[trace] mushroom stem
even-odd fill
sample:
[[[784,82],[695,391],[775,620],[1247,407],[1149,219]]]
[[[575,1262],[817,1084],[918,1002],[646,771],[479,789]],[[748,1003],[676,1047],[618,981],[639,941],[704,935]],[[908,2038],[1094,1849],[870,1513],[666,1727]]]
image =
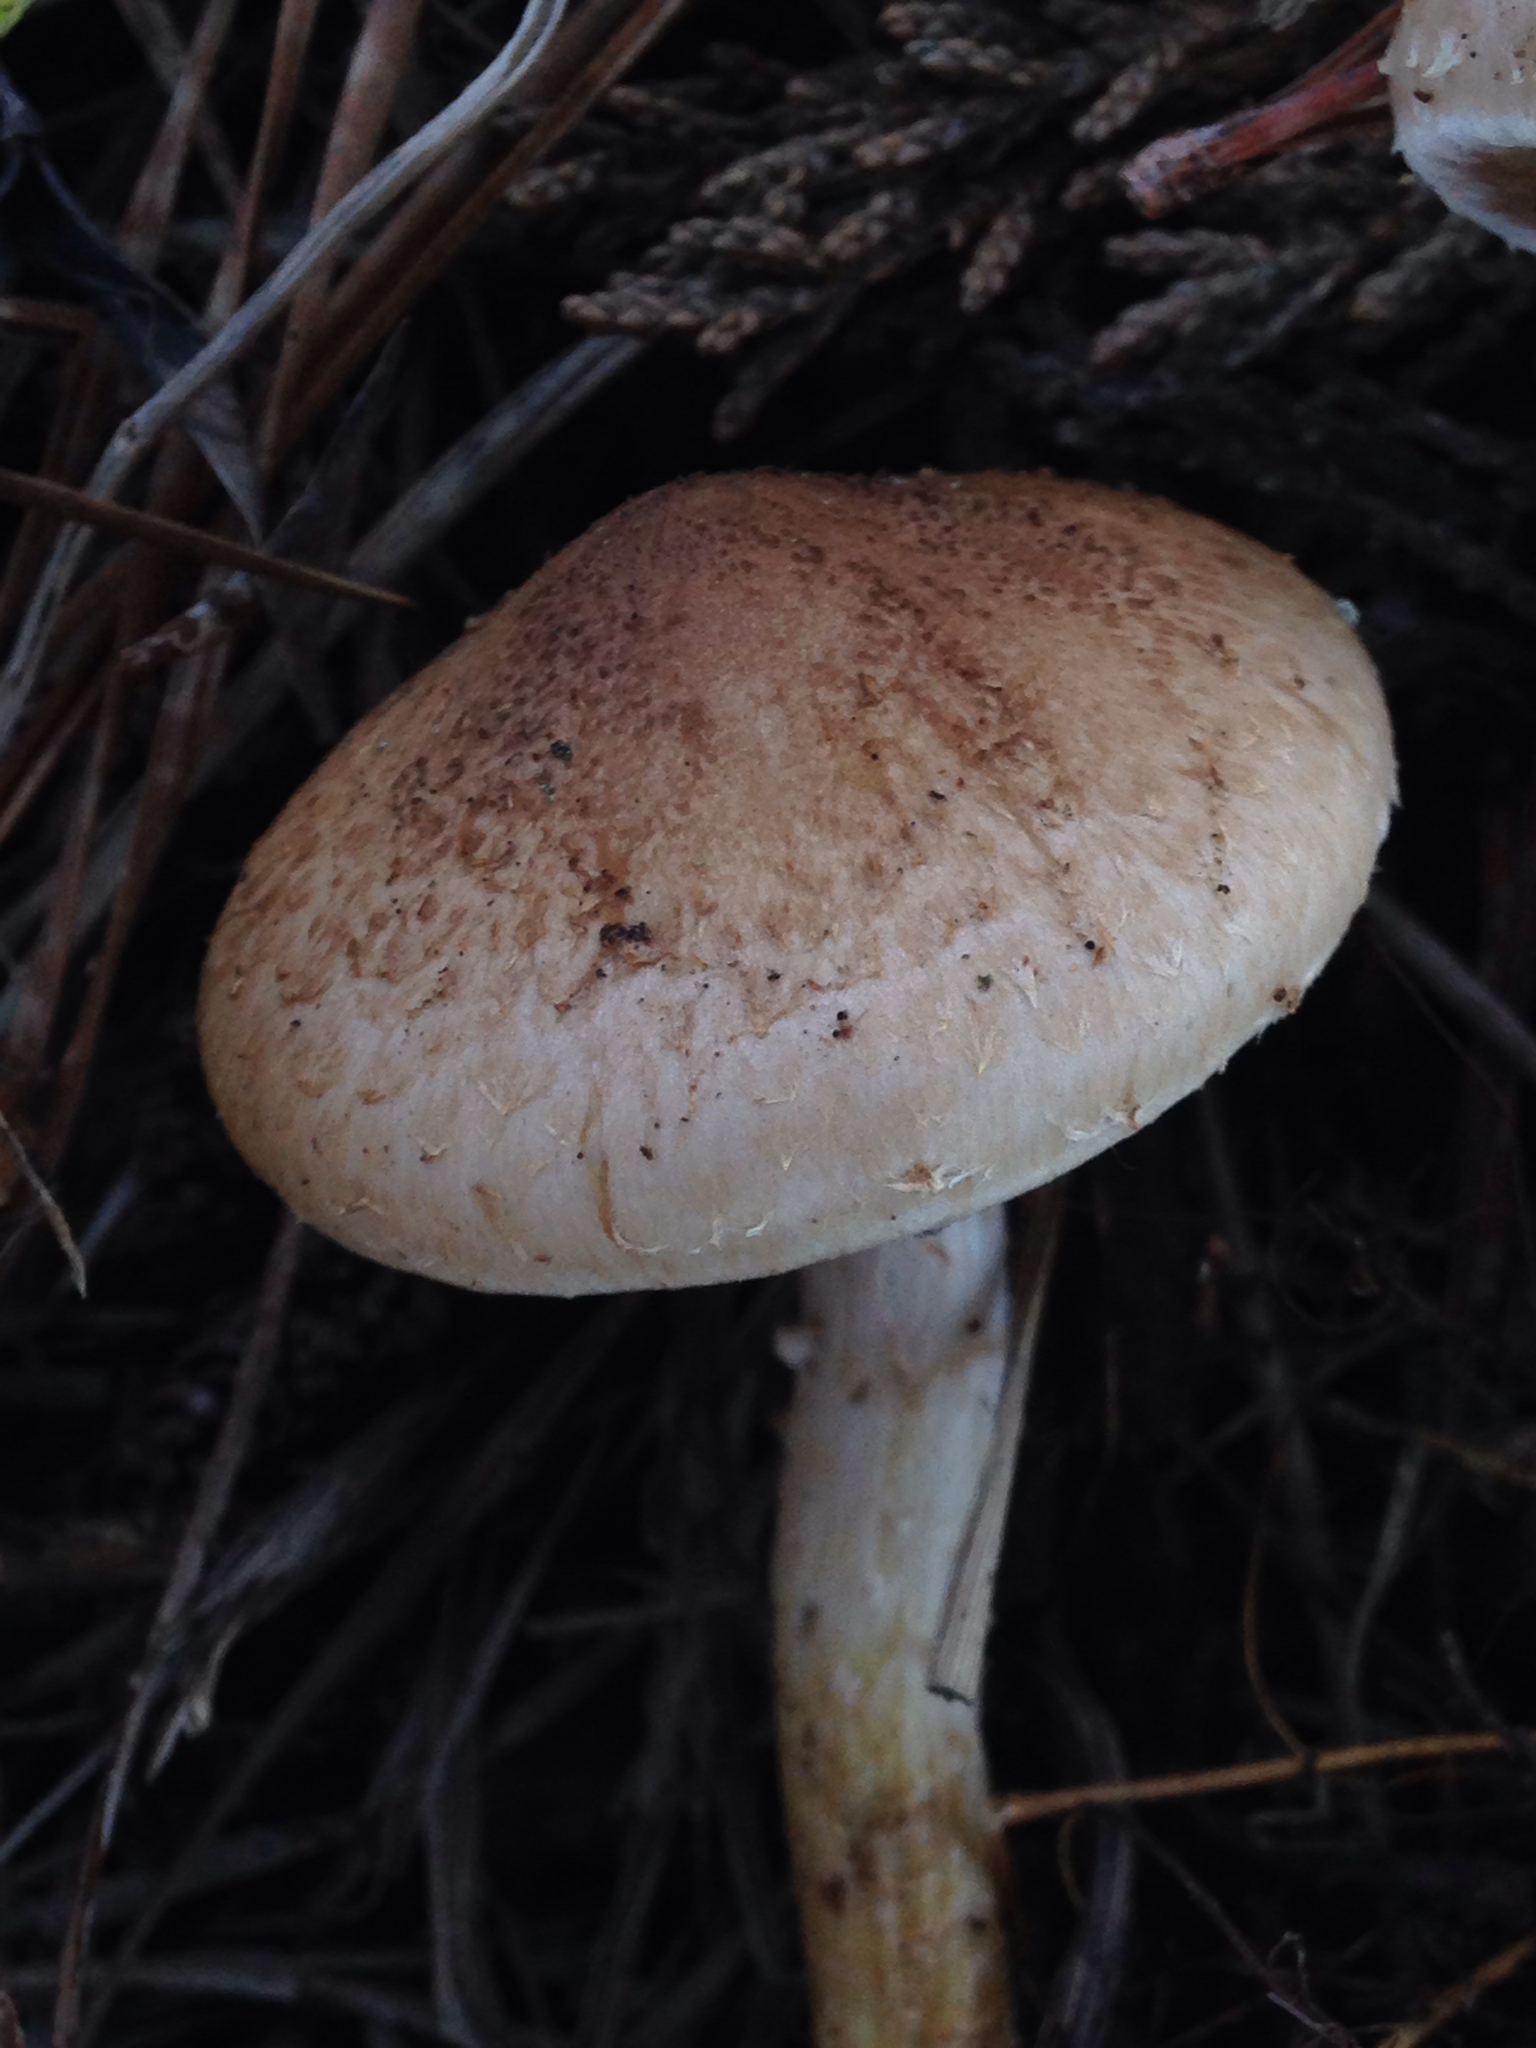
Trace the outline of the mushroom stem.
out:
[[[788,1426],[774,1571],[778,1715],[786,1816],[810,1979],[817,2048],[1005,2048],[1010,2038],[1002,1901],[1007,1866],[991,1807],[975,1706],[932,1693],[927,1674],[953,1564],[991,1441],[1009,1334],[1006,1232],[1001,1208],[978,1212],[930,1236],[903,1240],[819,1266],[802,1277],[802,1302],[814,1349],[802,1366]]]

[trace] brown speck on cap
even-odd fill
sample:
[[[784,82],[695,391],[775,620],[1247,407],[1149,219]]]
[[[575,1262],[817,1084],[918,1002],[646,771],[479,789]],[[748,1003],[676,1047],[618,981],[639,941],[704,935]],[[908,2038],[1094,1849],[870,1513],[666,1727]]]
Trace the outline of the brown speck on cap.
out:
[[[1038,475],[858,480],[763,473],[679,482],[621,508],[575,542],[346,738],[255,849],[213,940],[199,1014],[208,1079],[235,1143],[302,1216],[371,1257],[483,1288],[566,1293],[674,1285],[788,1269],[949,1220],[1057,1175],[1173,1103],[1309,985],[1363,896],[1395,787],[1386,714],[1368,660],[1329,598],[1273,552],[1164,502]],[[553,803],[525,765],[535,750],[561,780]],[[677,1133],[662,1162],[642,1150],[660,1122]],[[427,1131],[442,1155],[426,1164],[410,1133]],[[980,1003],[973,951],[994,965]]]

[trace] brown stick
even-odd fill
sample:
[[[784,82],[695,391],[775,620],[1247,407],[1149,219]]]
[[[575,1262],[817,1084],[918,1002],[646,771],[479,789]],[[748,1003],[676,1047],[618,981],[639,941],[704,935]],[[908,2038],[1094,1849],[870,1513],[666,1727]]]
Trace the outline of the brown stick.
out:
[[[1509,1743],[1499,1731],[1482,1731],[1400,1739],[1376,1744],[1359,1744],[1226,1767],[1038,1792],[1007,1794],[995,1802],[998,1825],[1003,1828],[1056,1817],[1082,1809],[1171,1800],[1262,1787],[1315,1776],[1342,1775],[1404,1762],[1430,1761],[1507,1752]]]

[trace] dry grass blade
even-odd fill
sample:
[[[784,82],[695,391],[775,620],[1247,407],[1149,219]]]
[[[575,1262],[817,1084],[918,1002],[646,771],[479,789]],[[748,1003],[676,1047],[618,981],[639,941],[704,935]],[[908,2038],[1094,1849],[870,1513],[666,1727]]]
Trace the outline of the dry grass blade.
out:
[[[1335,1615],[1336,1548],[1317,1446],[1271,1295],[1257,1239],[1249,1215],[1226,1122],[1220,1085],[1214,1079],[1201,1090],[1198,1100],[1200,1124],[1217,1213],[1242,1292],[1237,1305],[1246,1340],[1247,1362],[1264,1409],[1273,1444],[1277,1486],[1285,1507],[1284,1548],[1299,1578],[1323,1668],[1336,1677],[1341,1668],[1342,1634]],[[1248,1637],[1248,1665],[1261,1699],[1267,1690],[1258,1672],[1251,1632]],[[1341,1737],[1355,1732],[1341,1721],[1341,1701],[1333,1702],[1334,1734]]]
[[[1378,887],[1367,898],[1366,913],[1385,946],[1420,980],[1529,1083],[1536,1084],[1536,1033],[1476,974],[1407,909]]]
[[[9,1151],[16,1168],[31,1191],[67,1263],[78,1294],[84,1298],[88,1289],[85,1263],[64,1212],[8,1120],[0,1112],[0,1137]]]
[[[441,2030],[429,2005],[388,1987],[359,1981],[347,1973],[346,1965],[356,1958],[339,1959],[341,1967],[330,1969],[324,1956],[298,1962],[270,1951],[234,1950],[162,1956],[133,1966],[123,1977],[128,1988],[165,1991],[180,2000],[211,1996],[248,2004],[329,2009],[362,2023],[387,2041],[406,2035],[445,2044],[445,2048],[463,2048],[463,2044]],[[15,1976],[17,1990],[51,1989],[56,1972],[29,1969]],[[505,2048],[546,2048],[542,2040],[521,2031],[507,2037]]]
[[[527,1478],[549,1433],[579,1396],[633,1318],[632,1304],[620,1301],[595,1313],[570,1342],[555,1353],[543,1373],[483,1441],[454,1489],[420,1526],[414,1527],[327,1639],[313,1661],[266,1720],[208,1806],[172,1868],[161,1879],[114,1962],[93,2022],[83,2038],[90,2041],[124,1972],[131,1969],[175,1895],[182,1878],[269,1765],[353,1666],[422,1598],[465,1531]]]
[[[692,0],[641,0],[603,48],[559,91],[528,133],[481,172],[469,194],[454,205],[449,193],[423,192],[424,221],[412,220],[408,209],[335,295],[314,349],[315,373],[303,394],[302,407],[283,422],[285,441],[291,441],[310,417],[404,315],[420,294],[500,203],[509,185],[537,163],[605,93],[621,80],[657,38],[692,4]]]
[[[1255,1980],[1264,1986],[1267,2000],[1301,2024],[1309,2038],[1323,2042],[1326,2048],[1361,2048],[1354,2034],[1316,2007],[1308,1986],[1304,1951],[1293,1936],[1287,1936],[1266,1956],[1261,1954],[1221,1903],[1180,1857],[1143,1827],[1132,1821],[1138,1842],[1171,1873],[1189,1898],[1221,1932],[1226,1942]],[[1282,1959],[1288,1951],[1295,1952],[1296,1964],[1288,1965]]]
[[[0,469],[0,501],[55,511],[85,525],[142,540],[187,557],[235,569],[299,590],[409,609],[413,601],[397,593],[279,557],[182,522],[126,507],[44,478]]]
[[[140,901],[187,790],[227,647],[217,640],[211,646],[180,661],[172,673],[156,721],[144,787],[135,811],[123,874],[90,987],[73,1032],[61,1056],[43,1147],[45,1158],[57,1162],[62,1156],[81,1103],[115,976]]]
[[[173,211],[193,133],[205,116],[205,104],[214,71],[234,17],[236,0],[208,0],[184,60],[179,64],[171,101],[154,146],[145,161],[128,206],[119,243],[126,258],[142,267],[152,266],[158,255]],[[232,201],[239,192],[238,181],[225,195]]]
[[[1282,1453],[1273,1454],[1255,1520],[1243,1592],[1241,1623],[1243,1665],[1252,1694],[1266,1722],[1295,1758],[1306,1759],[1307,1749],[1281,1711],[1264,1671],[1260,1646],[1259,1599],[1265,1553],[1269,1503],[1282,1462]]]
[[[577,341],[507,397],[444,452],[360,541],[348,564],[360,576],[397,575],[438,542],[523,456],[572,417],[647,350],[647,343],[618,336]]]
[[[271,61],[256,144],[236,215],[234,229],[209,308],[211,325],[220,329],[233,314],[244,289],[269,179],[285,147],[294,114],[302,75],[320,0],[283,0],[275,31]]]
[[[147,60],[173,105],[185,90],[188,73],[188,55],[175,24],[162,0],[116,0],[117,8],[143,49]],[[210,173],[226,205],[233,209],[239,200],[240,181],[229,146],[206,109],[199,104],[194,116],[198,144]]]
[[[59,401],[51,421],[40,465],[45,475],[67,482],[81,475],[89,462],[98,409],[107,399],[107,349],[93,313],[66,361]],[[0,631],[11,632],[25,607],[58,532],[58,521],[50,517],[28,512],[9,551],[0,585]]]
[[[99,704],[101,685],[88,688],[50,729],[32,736],[38,743],[26,754],[16,748],[18,758],[7,764],[12,769],[6,780],[3,808],[0,806],[0,846],[6,841],[57,767],[60,759]]]
[[[483,1863],[483,1814],[477,1790],[474,1749],[455,1750],[426,1789],[423,1819],[433,1942],[433,2006],[441,2033],[460,2048],[496,2048],[514,2036],[481,1931],[487,1915]]]
[[[194,1506],[158,1607],[108,1774],[88,1831],[61,1965],[53,2028],[54,2048],[70,2048],[79,2036],[84,1978],[101,1871],[114,1834],[120,1803],[151,1711],[156,1703],[189,1606],[204,1571],[209,1548],[227,1509],[273,1371],[302,1239],[302,1225],[285,1214],[270,1252],[250,1338],[243,1353],[220,1436],[203,1472]]]
[[[20,977],[6,1045],[6,1056],[17,1074],[29,1076],[41,1069],[63,996],[65,978],[76,931],[87,857],[116,748],[121,715],[122,677],[112,676],[100,701],[87,757],[72,804],[69,822],[52,877],[52,894],[45,925]]]
[[[1058,1241],[1062,1198],[1060,1187],[1049,1187],[1025,1199],[1024,1237],[1016,1261],[1014,1323],[992,1442],[945,1599],[943,1614],[928,1673],[929,1688],[942,1696],[974,1702],[980,1694],[986,1636],[992,1617],[992,1594],[1022,1432],[1025,1424],[1030,1376]]]
[[[1398,1441],[1404,1441],[1450,1458],[1479,1476],[1528,1491],[1536,1491],[1536,1465],[1525,1465],[1437,1430],[1385,1422],[1341,1401],[1329,1402],[1328,1413],[1350,1429]]]
[[[201,1476],[198,1494],[152,1626],[144,1657],[133,1685],[133,1702],[109,1781],[103,1825],[109,1840],[140,1733],[165,1684],[196,1595],[205,1577],[210,1549],[228,1510],[236,1479],[249,1451],[256,1421],[272,1379],[304,1238],[304,1228],[292,1214],[282,1215],[267,1259],[250,1334],[240,1359],[222,1429]],[[180,1733],[203,1733],[209,1706],[202,1694],[180,1705],[157,1745],[154,1768],[158,1769]]]
[[[318,222],[366,174],[407,66],[416,35],[422,0],[370,0],[333,118],[311,213],[311,223]],[[265,468],[272,464],[274,427],[286,413],[296,371],[302,368],[306,347],[330,283],[330,266],[316,265],[291,303],[280,359],[265,398],[262,459]]]
[[[281,314],[315,269],[326,266],[359,229],[375,218],[464,136],[473,132],[508,99],[543,50],[563,14],[565,0],[529,0],[519,27],[494,61],[459,96],[356,185],[309,233],[191,363],[174,375],[120,427],[92,473],[89,490],[97,497],[114,497],[140,459],[184,409],[219,380]],[[78,566],[84,543],[78,528],[62,536],[42,574],[0,682],[0,744],[4,743],[24,710],[63,596]]]
[[[234,0],[207,0],[157,137],[135,184],[117,236],[117,249],[144,278],[151,278],[164,252],[198,115],[204,110],[218,61],[234,19]],[[252,539],[261,531],[260,489],[235,395],[222,381],[197,397],[181,423],[219,479]],[[132,309],[138,292],[127,287],[121,297],[104,305],[105,322],[157,379],[178,365],[196,339],[196,330],[182,333],[173,348],[158,339],[152,312],[147,322]],[[151,492],[151,510],[177,511],[174,489]],[[176,450],[168,463],[173,477],[188,468],[185,450]]]
[[[27,1812],[21,1815],[5,1836],[0,1838],[0,1868],[11,1862],[21,1848],[111,1761],[112,1743],[103,1743],[86,1753],[57,1784]]]

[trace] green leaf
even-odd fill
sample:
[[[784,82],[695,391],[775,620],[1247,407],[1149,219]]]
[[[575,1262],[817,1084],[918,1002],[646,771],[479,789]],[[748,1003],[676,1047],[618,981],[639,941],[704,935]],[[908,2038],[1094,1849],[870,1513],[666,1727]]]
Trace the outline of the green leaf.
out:
[[[27,10],[31,0],[0,0],[0,37],[8,34]]]

